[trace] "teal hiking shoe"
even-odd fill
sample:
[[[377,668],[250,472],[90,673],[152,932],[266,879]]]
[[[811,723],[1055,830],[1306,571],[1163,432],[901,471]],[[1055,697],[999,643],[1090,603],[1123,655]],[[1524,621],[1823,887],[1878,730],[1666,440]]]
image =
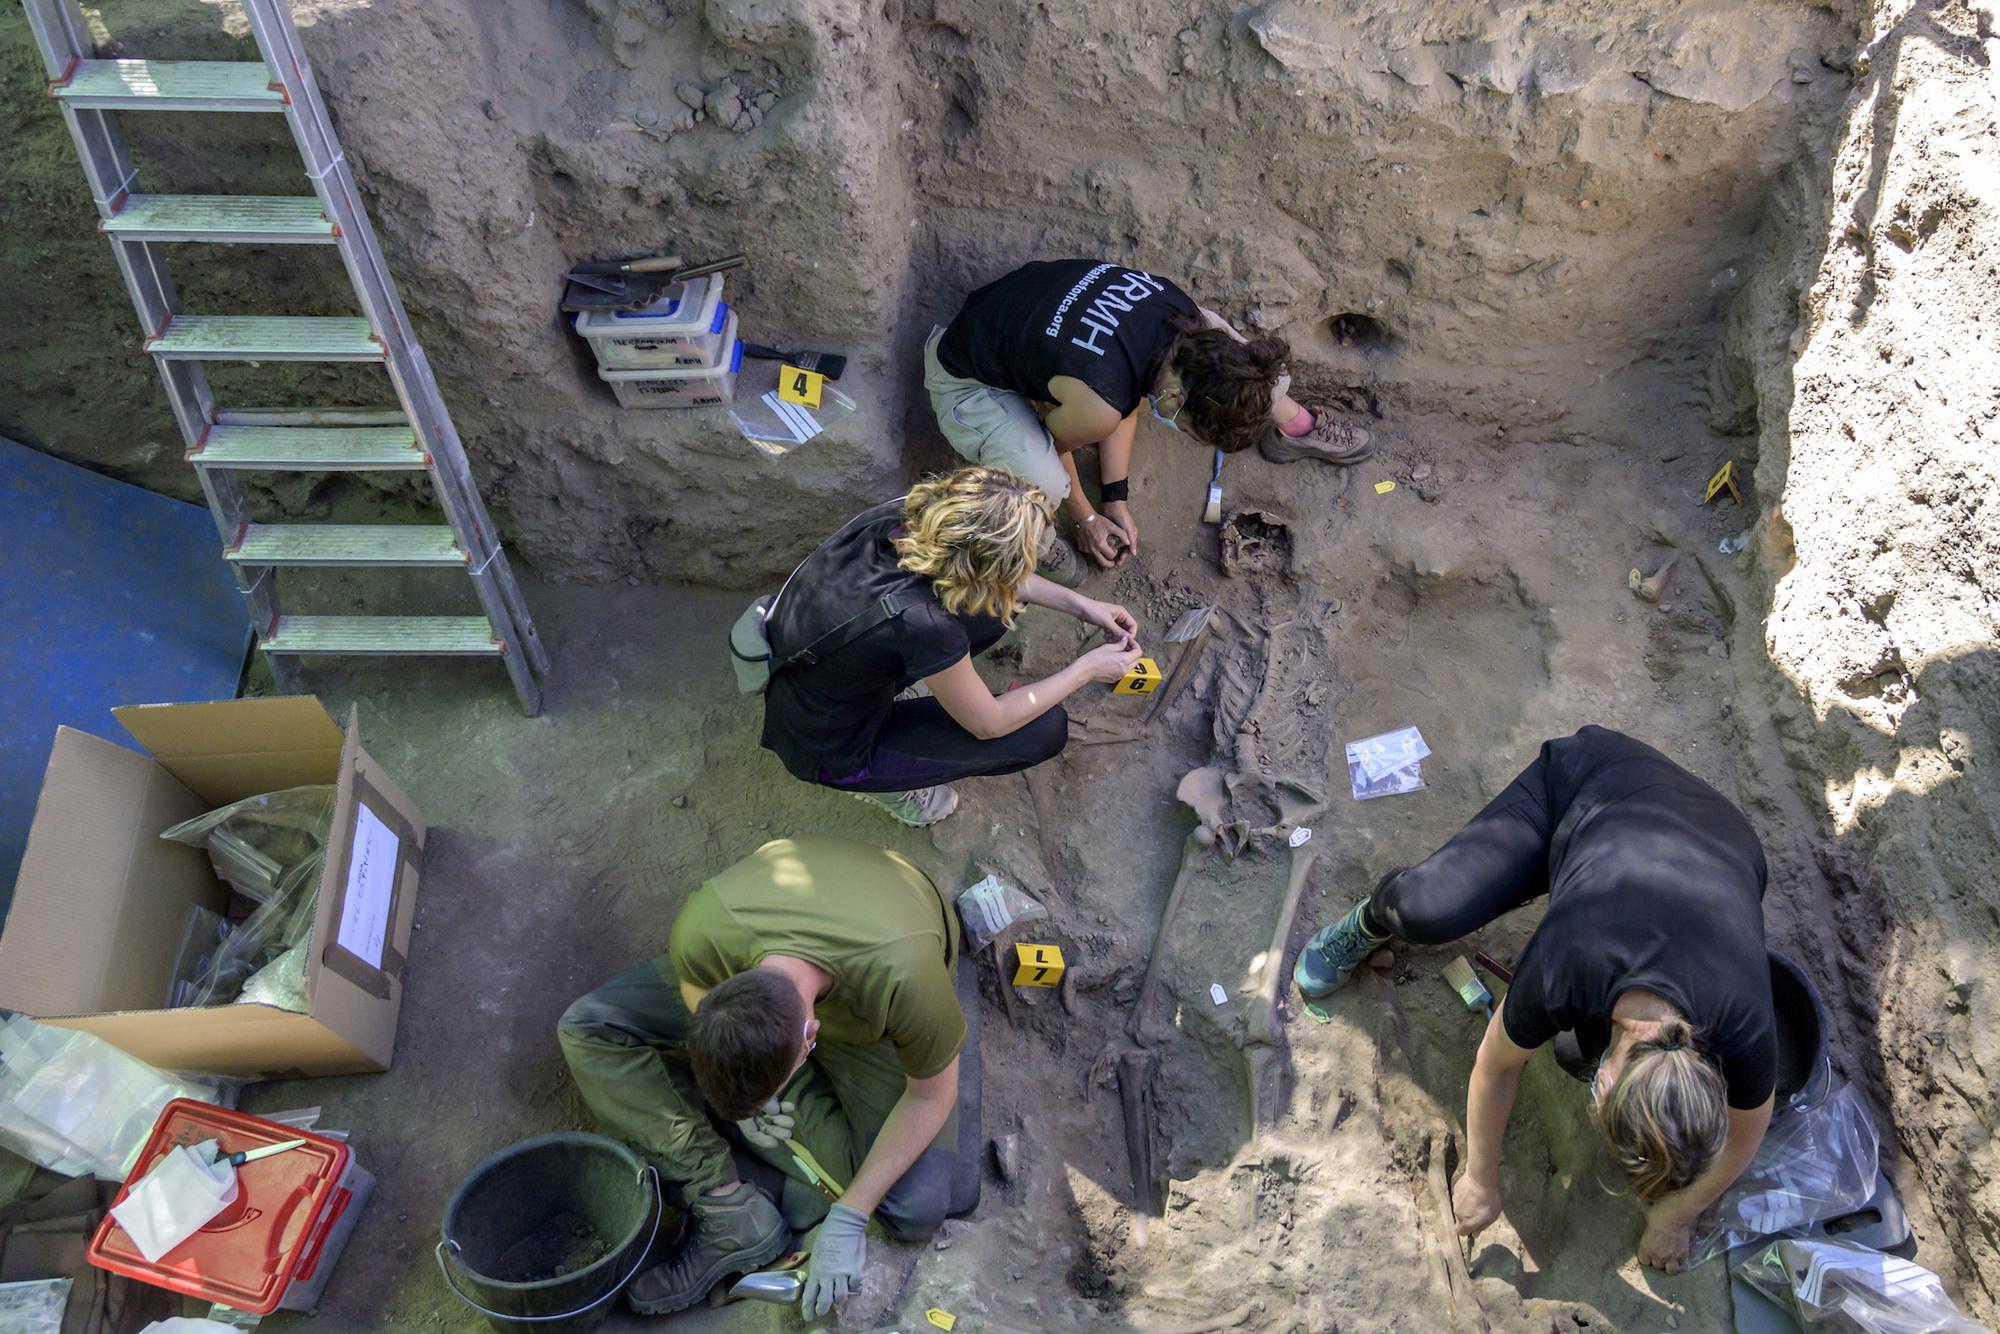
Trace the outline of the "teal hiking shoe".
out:
[[[1362,914],[1368,900],[1364,899],[1336,922],[1317,931],[1302,951],[1294,967],[1294,981],[1302,995],[1310,999],[1320,998],[1340,988],[1369,955],[1388,941],[1390,937],[1373,935],[1362,925]]]

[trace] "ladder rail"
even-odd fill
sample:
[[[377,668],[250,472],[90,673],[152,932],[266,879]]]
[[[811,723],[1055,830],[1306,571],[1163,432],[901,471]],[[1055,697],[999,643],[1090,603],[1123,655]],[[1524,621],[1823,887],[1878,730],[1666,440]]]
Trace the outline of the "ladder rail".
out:
[[[288,91],[287,119],[323,208],[340,233],[339,249],[360,302],[385,344],[389,374],[412,425],[434,463],[433,477],[440,507],[471,559],[473,583],[483,605],[499,612],[493,619],[526,660],[521,666],[540,674],[549,671],[549,660],[470,471],[470,465],[439,388],[390,275],[370,217],[364,207],[285,0],[244,0],[246,15],[274,80]]]
[[[272,92],[282,95],[282,108],[362,310],[381,348],[402,413],[414,434],[442,514],[466,556],[469,575],[499,654],[529,715],[541,712],[538,673],[547,673],[550,664],[474,480],[442,395],[403,308],[284,0],[244,0]],[[137,190],[136,171],[110,103],[125,104],[124,95],[95,89],[56,98],[146,342],[158,339],[182,311],[158,246],[178,236],[155,239],[140,228],[105,229]],[[253,522],[240,482],[230,467],[205,467],[198,456],[210,432],[221,418],[201,361],[155,352],[153,360],[225,549],[238,545]],[[77,0],[21,0],[54,95],[94,58],[95,46]],[[237,560],[229,562],[280,691],[298,691],[295,655],[279,645],[320,641],[279,635],[281,617],[272,565]],[[207,101],[206,93],[184,78],[161,109]],[[224,109],[279,110],[279,97],[267,95],[269,105]],[[162,86],[185,66],[157,72]]]

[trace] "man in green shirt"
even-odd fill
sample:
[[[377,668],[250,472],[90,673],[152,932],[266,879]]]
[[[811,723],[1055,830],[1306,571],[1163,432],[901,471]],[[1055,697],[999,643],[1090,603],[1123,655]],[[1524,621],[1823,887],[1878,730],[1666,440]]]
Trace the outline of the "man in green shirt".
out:
[[[782,1252],[790,1230],[774,1201],[738,1176],[727,1146],[704,1110],[675,1083],[689,1074],[717,1116],[737,1124],[752,1152],[801,1181],[794,1145],[846,1188],[821,1222],[801,1305],[808,1318],[823,1313],[852,1289],[864,1261],[863,1233],[871,1214],[898,1240],[922,1240],[936,1231],[948,1208],[956,1155],[959,1053],[969,1031],[953,986],[960,939],[954,915],[927,876],[895,853],[832,837],[774,840],[695,890],[673,923],[666,954],[619,975],[569,1006],[558,1033],[572,1076],[603,1129],[640,1149],[680,1189],[697,1225],[687,1249],[638,1277],[626,1295],[642,1315],[679,1311],[698,1302],[726,1275],[757,1270]]]

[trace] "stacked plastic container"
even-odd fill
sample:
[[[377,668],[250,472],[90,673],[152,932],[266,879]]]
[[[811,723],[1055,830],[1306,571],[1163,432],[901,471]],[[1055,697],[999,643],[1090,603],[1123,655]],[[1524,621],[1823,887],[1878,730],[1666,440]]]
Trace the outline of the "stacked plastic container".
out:
[[[577,313],[573,327],[590,344],[599,366],[599,374],[625,408],[704,407],[732,403],[742,355],[735,314],[722,298],[723,275],[715,274],[682,282],[646,307],[631,311]]]

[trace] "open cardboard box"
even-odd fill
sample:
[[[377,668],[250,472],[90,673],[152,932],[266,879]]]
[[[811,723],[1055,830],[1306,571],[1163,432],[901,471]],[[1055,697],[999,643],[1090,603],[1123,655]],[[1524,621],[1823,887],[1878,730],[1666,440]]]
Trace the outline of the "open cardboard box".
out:
[[[345,735],[315,697],[295,697],[122,707],[112,712],[152,758],[64,726],[56,735],[0,948],[0,1005],[48,1024],[91,1032],[161,1069],[261,1078],[382,1071],[391,1063],[426,829],[419,812],[358,744],[358,710]],[[223,908],[227,895],[204,851],[157,837],[173,824],[246,797],[303,785],[332,783],[338,789],[305,977],[309,1014],[258,1004],[160,1010],[190,907]]]

